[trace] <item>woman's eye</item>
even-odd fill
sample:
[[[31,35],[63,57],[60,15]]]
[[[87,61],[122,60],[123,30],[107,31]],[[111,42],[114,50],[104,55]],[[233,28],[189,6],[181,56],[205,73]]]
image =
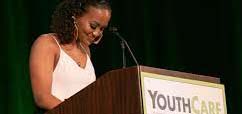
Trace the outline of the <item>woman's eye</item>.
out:
[[[96,29],[97,28],[97,24],[90,24],[90,26],[92,29]]]

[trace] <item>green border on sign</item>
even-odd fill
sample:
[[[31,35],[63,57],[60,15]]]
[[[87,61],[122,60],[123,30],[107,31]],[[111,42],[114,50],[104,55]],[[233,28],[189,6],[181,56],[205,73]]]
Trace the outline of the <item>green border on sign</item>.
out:
[[[143,96],[145,96],[144,87],[144,77],[148,77],[158,79],[172,81],[176,82],[180,82],[190,84],[203,86],[216,88],[221,89],[222,89],[223,94],[224,108],[224,113],[227,114],[226,102],[225,93],[224,85],[220,84],[213,83],[202,81],[197,80],[187,79],[176,77],[169,76],[156,74],[153,73],[141,72],[141,80],[142,90],[143,104],[144,114],[147,114],[146,103],[145,97]]]

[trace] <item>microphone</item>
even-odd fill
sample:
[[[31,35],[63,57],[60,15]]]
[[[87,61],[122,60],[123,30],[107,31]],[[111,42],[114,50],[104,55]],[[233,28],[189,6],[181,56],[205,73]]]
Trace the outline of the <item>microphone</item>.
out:
[[[139,66],[139,64],[136,59],[134,55],[127,42],[120,34],[118,31],[117,27],[109,27],[109,31],[111,32],[118,37],[121,41],[121,46],[123,54],[122,53],[123,57],[123,68],[127,67],[126,66],[126,62],[125,51],[125,45],[127,48],[129,53],[131,54],[132,58],[137,66]]]

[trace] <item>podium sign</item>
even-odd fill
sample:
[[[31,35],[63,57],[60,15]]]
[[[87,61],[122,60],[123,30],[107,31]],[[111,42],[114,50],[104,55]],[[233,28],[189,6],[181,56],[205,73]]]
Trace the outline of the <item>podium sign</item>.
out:
[[[181,78],[168,76],[164,75],[152,74],[154,73],[141,72],[141,83],[142,87],[143,105],[144,114],[227,114],[224,85],[202,81]]]

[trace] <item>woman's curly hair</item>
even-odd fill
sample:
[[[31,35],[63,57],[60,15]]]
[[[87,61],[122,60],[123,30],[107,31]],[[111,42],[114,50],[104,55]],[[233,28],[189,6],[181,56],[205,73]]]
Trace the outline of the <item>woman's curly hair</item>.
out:
[[[50,27],[50,31],[56,34],[59,39],[61,44],[66,44],[72,42],[74,39],[74,35],[73,33],[75,29],[74,24],[74,20],[72,17],[72,16],[76,17],[77,16],[82,16],[87,10],[90,6],[97,8],[106,9],[110,10],[111,12],[111,8],[109,2],[106,0],[63,0],[56,8],[53,14],[52,13],[52,18]]]

